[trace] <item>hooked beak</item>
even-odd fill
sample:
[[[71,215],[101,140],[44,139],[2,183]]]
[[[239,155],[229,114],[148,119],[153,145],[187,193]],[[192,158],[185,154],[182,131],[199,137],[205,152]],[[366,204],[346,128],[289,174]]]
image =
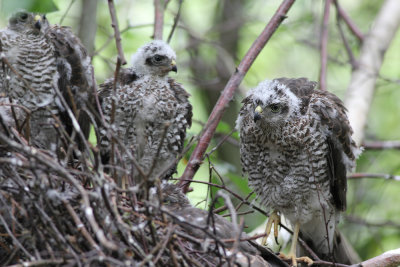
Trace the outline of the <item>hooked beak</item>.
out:
[[[259,121],[257,120],[261,119],[261,114],[263,111],[261,107],[262,106],[257,106],[254,112],[254,116],[253,118],[254,122]]]
[[[42,17],[40,15],[36,15],[34,18],[35,24],[34,22],[35,29],[36,27],[39,31],[41,29],[42,23]]]
[[[177,73],[177,69],[176,62],[175,60],[172,60],[170,65],[171,67],[171,69],[170,70],[176,73]]]

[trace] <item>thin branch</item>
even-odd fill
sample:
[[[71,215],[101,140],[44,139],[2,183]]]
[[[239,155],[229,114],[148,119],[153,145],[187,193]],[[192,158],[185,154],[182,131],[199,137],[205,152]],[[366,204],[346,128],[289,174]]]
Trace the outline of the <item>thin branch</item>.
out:
[[[333,1],[336,7],[336,17],[338,30],[344,45],[349,58],[349,61],[351,65],[353,70],[356,68],[356,64],[357,64],[353,53],[346,37],[343,30],[341,22],[342,22],[342,18],[339,13],[338,9],[338,4],[337,0],[335,0]]]
[[[326,90],[327,86],[326,84],[327,78],[327,67],[328,55],[327,48],[328,42],[329,28],[329,24],[330,10],[331,0],[325,0],[325,5],[324,12],[323,21],[321,29],[320,42],[320,61],[321,65],[319,81],[321,90]]]
[[[119,59],[120,57],[121,65],[125,65],[127,63],[123,53],[121,42],[121,38],[119,29],[118,22],[116,15],[115,8],[113,0],[108,0],[109,9],[112,22],[112,26],[114,30],[114,36],[116,41],[116,45],[118,53],[118,54]]]
[[[365,173],[355,173],[348,176],[348,179],[352,179],[369,178],[382,178],[388,180],[400,181],[400,176],[396,175],[388,174],[383,174]]]
[[[345,22],[349,29],[358,39],[361,43],[364,39],[364,36],[362,32],[360,30],[354,23],[349,16],[341,7],[338,2],[338,0],[333,0],[335,5],[337,9],[337,11],[340,16]]]
[[[400,223],[396,223],[396,222],[388,220],[389,221],[379,222],[371,222],[364,220],[366,219],[361,218],[351,215],[345,215],[345,220],[348,222],[356,224],[361,225],[368,227],[391,227],[400,229]]]
[[[171,40],[174,32],[176,28],[177,27],[181,12],[181,8],[182,6],[183,0],[179,0],[178,9],[177,13],[174,19],[173,25],[170,32],[168,37],[167,39],[167,43],[170,43]]]
[[[235,91],[238,87],[247,72],[256,58],[278,27],[286,17],[286,15],[295,0],[284,0],[267,25],[263,31],[254,42],[249,50],[236,69],[235,73],[230,78],[215,106],[204,128],[204,131],[200,139],[198,144],[194,150],[179,183],[183,188],[183,192],[187,192],[190,182],[184,181],[185,180],[192,180],[194,175],[197,171],[203,159],[204,154],[209,144],[217,126],[225,110],[232,98]]]
[[[362,145],[363,148],[364,146],[364,149],[372,150],[389,149],[400,149],[400,141],[394,140],[396,141],[365,141]]]

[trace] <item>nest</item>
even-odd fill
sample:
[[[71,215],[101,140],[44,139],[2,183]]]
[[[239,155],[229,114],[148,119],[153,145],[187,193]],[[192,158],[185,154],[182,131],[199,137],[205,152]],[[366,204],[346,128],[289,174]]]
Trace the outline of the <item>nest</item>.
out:
[[[285,265],[274,254],[250,241],[237,222],[230,222],[218,215],[191,206],[186,197],[176,185],[163,183],[157,181],[124,187],[119,186],[102,168],[96,148],[92,147],[90,153],[81,153],[76,149],[73,159],[62,159],[55,157],[52,153],[29,146],[15,130],[2,124],[4,131],[0,132],[1,155],[0,160],[0,265],[35,266],[246,266],[268,265],[281,266]],[[229,197],[219,194],[228,201]]]

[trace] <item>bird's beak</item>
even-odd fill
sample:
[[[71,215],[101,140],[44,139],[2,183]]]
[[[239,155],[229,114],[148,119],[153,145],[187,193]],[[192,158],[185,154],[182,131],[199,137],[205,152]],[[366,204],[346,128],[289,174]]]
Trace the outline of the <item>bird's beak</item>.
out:
[[[261,115],[260,115],[263,111],[261,107],[262,106],[257,106],[254,112],[254,116],[253,118],[254,122],[258,121],[261,117]]]
[[[34,22],[35,20],[34,26],[39,30],[41,29],[42,21],[42,17],[40,15],[36,15],[34,18]]]
[[[177,69],[176,62],[175,60],[172,60],[170,65],[171,67],[171,71],[173,71],[173,72],[177,73]]]

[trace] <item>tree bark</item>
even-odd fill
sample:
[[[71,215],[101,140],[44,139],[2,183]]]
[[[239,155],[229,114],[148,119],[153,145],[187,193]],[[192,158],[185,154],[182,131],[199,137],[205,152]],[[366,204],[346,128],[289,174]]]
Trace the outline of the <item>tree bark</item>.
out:
[[[82,0],[82,7],[80,19],[79,30],[78,34],[80,39],[82,43],[86,48],[90,56],[92,56],[94,51],[94,43],[96,34],[97,24],[96,17],[98,0]]]
[[[400,24],[400,1],[396,0],[386,0],[378,14],[368,35],[365,37],[356,69],[353,71],[352,76],[345,99],[345,106],[347,107],[349,119],[354,131],[354,139],[359,146],[364,138],[364,131],[366,123],[375,88],[375,84],[384,58],[384,55],[397,31]]]

